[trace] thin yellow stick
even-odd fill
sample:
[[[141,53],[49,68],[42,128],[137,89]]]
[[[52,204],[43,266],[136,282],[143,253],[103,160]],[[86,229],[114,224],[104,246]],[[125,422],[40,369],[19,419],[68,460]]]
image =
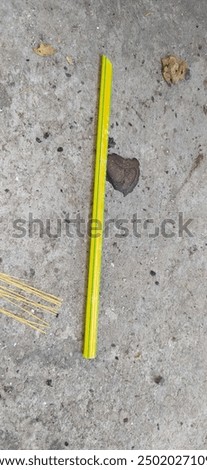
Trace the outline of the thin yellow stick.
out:
[[[57,312],[57,307],[52,307],[38,303],[29,299],[28,299],[21,295],[9,289],[1,289],[1,286],[0,289],[0,298],[12,298],[16,300],[16,301],[23,302],[29,305],[37,308],[41,310],[44,310],[55,315]]]
[[[38,322],[38,324],[40,324],[45,327],[49,327],[49,323],[44,320],[40,318],[39,317],[28,310],[18,305],[18,303],[14,302],[9,299],[7,299],[7,302],[13,305],[18,309],[27,314],[33,318],[35,318],[36,322],[34,323]],[[34,322],[32,320],[28,320],[32,323]]]
[[[101,270],[102,248],[104,224],[105,180],[106,182],[106,170],[108,147],[108,133],[110,114],[111,91],[112,85],[112,65],[107,57],[102,56],[101,71],[101,81],[99,102],[98,123],[97,136],[96,153],[95,172],[92,215],[89,265],[88,282],[86,308],[85,330],[83,354],[84,358],[89,359],[95,358],[97,347],[98,309],[99,305],[99,297]],[[92,225],[94,222],[99,232],[94,233],[95,228]]]
[[[45,334],[45,331],[31,324],[31,322],[24,319],[16,315],[11,312],[7,311],[6,309],[0,308],[0,313],[2,313],[7,316],[14,319],[19,322],[28,326],[29,326],[35,330],[41,332],[41,333]]]
[[[46,293],[42,291],[32,287],[28,285],[22,281],[11,276],[7,275],[3,273],[0,273],[0,281],[10,285],[14,285],[15,287],[32,294],[37,296],[46,301],[49,302],[53,303],[59,306],[61,305],[61,300],[55,296]]]

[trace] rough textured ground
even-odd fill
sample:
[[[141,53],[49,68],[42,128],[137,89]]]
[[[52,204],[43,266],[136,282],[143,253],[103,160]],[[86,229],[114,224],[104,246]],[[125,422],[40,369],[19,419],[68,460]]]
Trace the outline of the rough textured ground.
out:
[[[207,319],[206,310],[205,261],[207,246],[206,231],[207,65],[206,0],[132,0],[126,1],[51,0],[2,0],[0,8],[1,28],[0,106],[1,180],[1,247],[1,271],[26,279],[29,283],[62,297],[63,305],[58,318],[50,318],[51,328],[46,337],[1,316],[0,321],[1,354],[0,375],[0,449],[139,449],[201,449],[207,446],[206,415]],[[75,227],[71,225],[72,238],[65,235],[64,220],[79,215],[89,218],[93,171],[99,56],[106,53],[114,64],[113,98],[110,135],[116,141],[114,151],[128,158],[138,157],[141,167],[139,186],[125,198],[107,183],[106,194],[106,219],[127,219],[128,236],[119,238],[120,231],[111,222],[109,234],[104,243],[98,357],[93,361],[85,361],[81,356],[82,343],[88,239],[85,227],[83,238],[75,235]],[[160,59],[167,54],[176,54],[189,62],[191,79],[169,88],[162,78]],[[57,217],[62,221],[62,237],[52,238],[45,234],[40,238],[37,225],[32,237],[28,233],[29,214],[45,223],[50,218],[55,235]],[[41,58],[31,50],[42,41],[50,44],[58,50],[53,57]],[[193,236],[179,232],[179,213],[183,213],[184,220],[193,219],[189,227]],[[135,213],[142,221],[141,237],[134,237],[132,222]],[[167,218],[175,220],[166,230],[175,234],[172,238],[166,238],[160,224]],[[17,218],[24,218],[25,237],[16,238],[22,233],[12,226]],[[153,219],[160,230],[159,236],[149,237],[155,230],[148,219]],[[73,66],[66,62],[67,55],[74,57]]]

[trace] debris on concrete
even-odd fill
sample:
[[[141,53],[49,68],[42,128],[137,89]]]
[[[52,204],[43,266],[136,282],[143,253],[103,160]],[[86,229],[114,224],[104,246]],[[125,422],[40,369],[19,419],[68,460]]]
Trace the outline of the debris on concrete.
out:
[[[35,48],[33,48],[33,50],[37,55],[45,57],[48,56],[52,56],[56,53],[56,49],[52,46],[49,44],[41,43]]]
[[[73,65],[74,63],[74,61],[72,57],[68,55],[66,56],[66,60],[69,65]]]
[[[177,56],[173,55],[169,55],[161,59],[162,69],[162,74],[164,79],[169,85],[174,84],[175,84],[179,81],[184,79],[188,79],[190,76],[190,71],[187,62]]]
[[[107,180],[111,183],[115,190],[121,191],[125,197],[128,194],[133,191],[138,182],[140,174],[140,166],[139,162],[136,158],[130,159],[126,159],[121,156],[117,154],[113,153],[108,155],[107,170]]]
[[[113,137],[109,137],[108,144],[108,148],[111,149],[109,148],[114,148],[116,145],[116,143]]]

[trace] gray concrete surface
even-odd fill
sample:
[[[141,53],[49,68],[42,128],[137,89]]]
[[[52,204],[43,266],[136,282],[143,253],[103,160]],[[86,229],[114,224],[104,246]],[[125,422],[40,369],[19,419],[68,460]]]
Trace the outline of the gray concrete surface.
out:
[[[2,0],[0,8],[1,28],[0,104],[1,180],[1,271],[26,279],[29,283],[62,297],[63,305],[58,318],[50,318],[51,328],[46,337],[1,316],[0,321],[1,362],[0,367],[0,449],[205,449],[207,444],[206,418],[207,410],[207,392],[206,369],[207,365],[206,266],[206,145],[207,65],[206,0],[128,0],[75,1],[41,0]],[[31,239],[27,231],[23,238],[17,238],[12,224],[18,218],[24,218],[27,229],[29,213],[45,222],[49,218],[55,225],[56,220],[81,214],[87,220],[90,214],[91,185],[93,176],[94,146],[99,58],[102,53],[107,54],[114,64],[113,98],[110,135],[116,142],[115,150],[125,157],[139,157],[141,169],[139,186],[125,198],[107,183],[106,198],[106,218],[127,219],[128,237],[117,238],[117,229],[113,224],[104,245],[100,314],[98,358],[93,361],[85,361],[81,356],[88,240],[85,229],[84,237],[67,237],[63,231],[60,238],[39,237],[37,228]],[[160,58],[169,53],[175,53],[188,61],[192,78],[171,88],[162,80]],[[175,236],[168,239],[161,234],[153,239],[147,235],[153,228],[144,228],[144,221],[153,218],[158,228],[166,218],[173,219]],[[31,49],[42,41],[52,44],[57,50],[56,56],[47,58],[38,57]],[[189,227],[193,236],[179,233],[178,223],[179,213],[183,213],[184,220],[193,219]],[[143,221],[141,238],[133,236],[131,219],[135,213]],[[73,56],[74,65],[67,64],[66,55]],[[169,234],[173,226],[168,224]]]

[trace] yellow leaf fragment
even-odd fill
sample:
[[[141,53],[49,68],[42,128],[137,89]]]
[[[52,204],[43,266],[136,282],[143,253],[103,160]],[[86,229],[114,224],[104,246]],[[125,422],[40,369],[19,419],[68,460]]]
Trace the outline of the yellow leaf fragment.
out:
[[[68,55],[66,57],[66,61],[67,61],[69,65],[73,65],[74,61],[72,57]]]
[[[179,81],[184,79],[188,79],[190,75],[190,73],[188,65],[186,61],[174,55],[171,55],[164,57],[161,59],[162,69],[162,73],[163,77],[168,84],[175,84]]]
[[[38,55],[44,57],[48,56],[52,56],[56,53],[56,49],[52,46],[49,44],[41,43],[35,48],[33,48],[33,51]]]

